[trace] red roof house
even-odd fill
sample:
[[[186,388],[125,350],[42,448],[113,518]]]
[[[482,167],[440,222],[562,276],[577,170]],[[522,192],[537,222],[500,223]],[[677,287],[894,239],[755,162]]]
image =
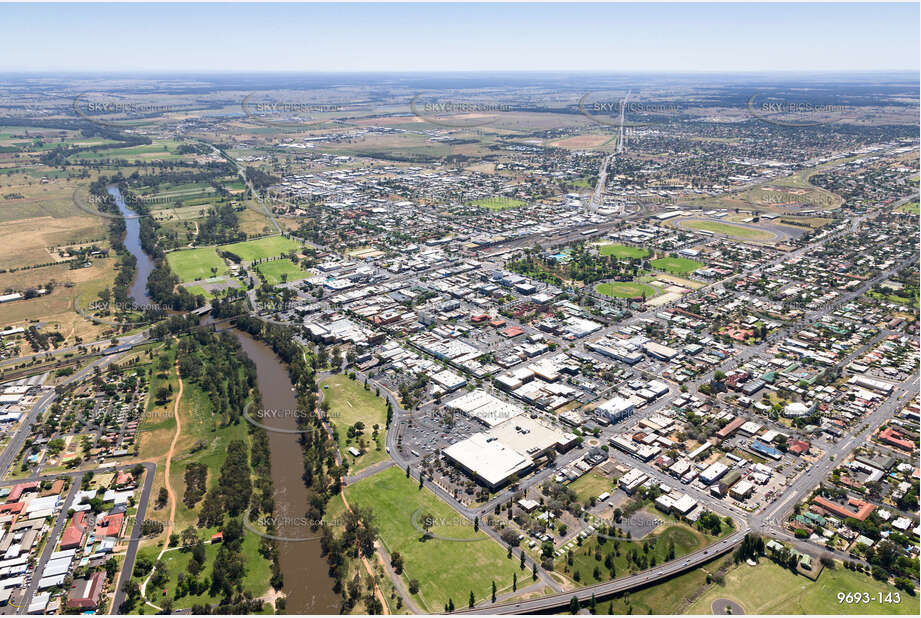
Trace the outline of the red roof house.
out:
[[[118,536],[121,530],[122,524],[124,520],[124,513],[119,513],[117,514],[104,516],[98,520],[95,529],[95,535],[98,537],[107,537]]]
[[[75,548],[79,546],[82,540],[84,534],[87,528],[85,510],[74,514],[73,518],[63,532],[61,542],[61,549],[66,550]]]
[[[901,433],[889,427],[879,433],[878,436],[879,440],[890,445],[909,452],[912,452],[914,448],[913,442],[904,439]]]

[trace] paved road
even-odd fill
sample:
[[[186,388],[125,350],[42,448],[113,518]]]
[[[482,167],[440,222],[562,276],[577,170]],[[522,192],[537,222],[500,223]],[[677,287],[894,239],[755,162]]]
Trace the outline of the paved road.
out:
[[[16,433],[0,455],[0,478],[4,477],[30,435],[32,426],[44,413],[47,407],[58,397],[53,389],[43,394],[23,419]],[[95,360],[86,367],[70,376],[61,383],[64,385],[81,381],[87,378],[97,366],[101,369],[110,364],[122,356],[121,354],[115,354],[108,356],[102,357]]]
[[[68,519],[68,512],[81,485],[82,473],[72,478],[70,490],[62,503],[54,526],[48,537],[43,550],[32,572],[32,578],[18,606],[16,613],[20,615],[26,614],[36,592],[45,567],[55,549],[64,527]]]
[[[112,338],[111,338],[82,343],[78,345],[63,347],[22,356],[4,359],[0,360],[0,366],[20,364],[38,358],[51,358],[69,352],[78,352],[83,349],[90,351],[98,346],[100,350],[112,347]],[[132,344],[137,343],[145,339],[147,335],[146,331],[138,333],[117,337],[118,344]]]
[[[82,477],[88,471],[80,470],[48,475],[41,475],[13,480],[0,481],[0,486],[9,486],[29,482],[51,481],[64,477],[71,478],[71,488],[58,515],[54,529],[48,538],[48,542],[34,571],[32,584],[25,595],[28,600],[19,603],[26,609],[36,591],[35,587],[40,579],[40,568],[43,569],[60,536],[61,532],[68,518],[68,512],[75,495],[82,483]],[[119,606],[126,596],[121,592],[122,584],[130,578],[139,545],[141,526],[147,510],[154,480],[155,464],[145,462],[141,464],[145,470],[145,479],[140,498],[133,528],[127,540],[128,547],[116,591],[115,600],[111,614],[116,614]],[[108,466],[92,470],[97,474],[108,474],[132,468],[138,464],[132,463],[114,467]]]
[[[568,607],[572,598],[575,597],[582,603],[588,602],[594,595],[597,601],[614,594],[649,585],[658,581],[695,568],[731,550],[741,542],[748,530],[738,531],[725,539],[696,552],[636,574],[607,582],[517,603],[494,604],[485,607],[460,610],[453,613],[460,614],[517,614],[544,613]]]
[[[858,421],[866,428],[843,439],[826,451],[820,459],[813,463],[809,470],[796,479],[784,492],[784,498],[750,517],[750,524],[753,530],[774,534],[783,532],[781,527],[787,515],[799,501],[821,483],[835,466],[839,464],[850,452],[864,444],[868,437],[889,419],[913,396],[919,392],[919,378],[917,375],[912,379],[896,386],[891,396],[868,416]]]
[[[600,168],[596,186],[590,198],[588,206],[588,211],[592,213],[597,212],[598,203],[602,201],[602,197],[604,192],[609,165],[616,155],[612,154],[604,158]]]
[[[123,589],[125,584],[130,580],[140,543],[141,537],[141,529],[147,510],[154,480],[155,472],[155,464],[146,462],[142,464],[145,469],[145,481],[139,501],[134,523],[128,541],[128,546],[118,581],[110,614],[122,614],[120,607],[124,602],[126,595]]]

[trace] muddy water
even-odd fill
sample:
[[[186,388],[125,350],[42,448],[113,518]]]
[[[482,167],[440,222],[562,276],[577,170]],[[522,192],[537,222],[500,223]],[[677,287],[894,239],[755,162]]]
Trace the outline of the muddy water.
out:
[[[328,565],[322,554],[317,532],[312,531],[305,520],[309,493],[303,482],[303,457],[297,433],[268,431],[272,476],[275,492],[277,535],[291,540],[278,540],[280,566],[284,576],[283,592],[287,597],[286,613],[291,614],[338,614],[341,600],[332,590],[335,581],[328,576]],[[247,355],[257,366],[258,386],[262,396],[262,409],[296,411],[296,399],[286,367],[268,346],[237,330],[230,330],[238,339]],[[297,429],[294,414],[283,414],[261,417],[252,407],[249,414],[265,426],[289,430]]]
[[[124,242],[125,247],[136,259],[136,268],[134,278],[129,289],[129,296],[138,307],[145,308],[150,305],[151,301],[147,293],[147,282],[150,274],[154,268],[154,262],[147,253],[143,251],[139,237],[140,223],[136,212],[127,207],[118,187],[110,184],[107,188],[108,193],[112,196],[118,209],[125,218],[126,232]]]

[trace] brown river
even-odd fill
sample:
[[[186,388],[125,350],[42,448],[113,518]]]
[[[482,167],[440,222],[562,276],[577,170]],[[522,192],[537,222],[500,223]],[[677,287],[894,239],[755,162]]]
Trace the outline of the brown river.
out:
[[[340,598],[333,590],[334,581],[328,574],[328,564],[322,555],[318,531],[312,531],[306,519],[309,493],[302,479],[303,460],[296,430],[295,414],[283,414],[260,418],[250,409],[250,417],[257,417],[262,425],[287,431],[268,431],[272,476],[275,492],[275,519],[278,530],[276,536],[287,540],[278,540],[280,567],[284,576],[283,592],[287,598],[285,611],[289,614],[339,614]],[[258,387],[262,396],[262,409],[293,411],[297,408],[295,394],[285,366],[270,348],[263,343],[236,329],[230,329],[257,367]],[[148,304],[147,281],[154,264],[139,244],[139,223],[134,212],[127,208],[117,187],[108,187],[119,209],[127,217],[125,246],[137,259],[136,272],[129,294],[138,305]],[[212,321],[209,315],[202,323],[206,325]]]
[[[334,580],[328,575],[328,565],[321,552],[319,533],[310,529],[305,517],[310,493],[302,479],[302,452],[296,431],[296,421],[293,414],[281,414],[260,418],[254,409],[249,414],[266,426],[290,431],[268,431],[272,474],[275,491],[275,518],[278,530],[276,535],[290,540],[278,540],[280,566],[284,577],[283,593],[287,596],[286,614],[339,614],[340,598],[333,591]],[[234,334],[257,367],[258,386],[262,396],[262,406],[265,410],[292,411],[298,407],[286,367],[268,346],[244,333],[234,329]]]

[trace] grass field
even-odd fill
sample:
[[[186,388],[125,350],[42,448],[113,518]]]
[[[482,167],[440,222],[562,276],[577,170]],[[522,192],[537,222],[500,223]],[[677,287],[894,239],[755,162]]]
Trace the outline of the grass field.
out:
[[[180,531],[187,526],[197,524],[197,513],[203,503],[199,502],[194,509],[188,509],[181,499],[185,488],[185,466],[192,461],[203,463],[209,467],[207,485],[209,489],[217,485],[221,466],[226,458],[228,445],[234,440],[250,441],[246,424],[242,423],[220,426],[219,419],[211,415],[212,408],[210,398],[199,386],[185,379],[183,396],[179,407],[182,429],[176,448],[170,479],[171,485],[180,494],[176,504],[175,528]],[[175,423],[172,399],[163,406],[158,406],[152,396],[139,428],[139,459],[157,462],[154,491],[163,485],[165,466],[161,464],[175,432]],[[156,363],[151,363],[150,392],[154,392],[162,386],[172,386],[174,392],[178,392],[178,382],[174,365],[176,351],[175,347],[167,353],[170,360],[170,367],[164,380],[158,377],[161,373],[156,367]],[[168,515],[168,509],[150,509],[146,517],[163,521]],[[193,454],[196,444],[205,446]]]
[[[256,268],[270,285],[275,285],[282,282],[282,275],[286,275],[286,281],[296,281],[311,276],[308,272],[303,270],[297,265],[287,259],[281,259],[259,264]]]
[[[71,155],[73,160],[92,161],[106,159],[126,159],[132,162],[138,159],[145,160],[176,160],[185,158],[189,155],[180,155],[170,151],[171,146],[175,151],[178,142],[167,141],[124,148],[117,148],[95,151],[83,151]]]
[[[200,595],[186,595],[174,600],[179,573],[187,573],[188,564],[192,557],[191,551],[186,552],[178,549],[167,551],[161,559],[170,578],[163,588],[156,589],[152,586],[148,586],[148,596],[151,601],[158,604],[165,598],[174,599],[173,604],[175,609],[191,608],[195,604],[214,604],[219,602],[221,598],[210,595],[207,591]],[[260,558],[245,560],[245,574],[243,578],[243,590],[255,597],[261,596],[270,587],[268,583],[271,577],[271,567],[269,561]],[[220,545],[206,544],[204,568],[198,576],[198,580],[210,579]],[[245,531],[241,552],[244,557],[257,557],[261,538],[251,533]],[[145,555],[155,560],[160,548],[156,546],[149,546],[139,550],[139,555]],[[161,591],[166,588],[166,595]],[[138,579],[139,584],[144,579]],[[200,532],[199,537],[204,538]]]
[[[0,273],[0,289],[22,289],[26,287],[38,287],[52,280],[57,282],[52,293],[26,300],[21,300],[0,305],[0,326],[23,326],[27,320],[38,320],[43,323],[42,332],[49,333],[56,330],[62,334],[68,343],[75,343],[77,336],[87,342],[106,335],[115,327],[89,320],[74,310],[75,297],[82,308],[98,299],[97,294],[106,287],[113,284],[115,276],[115,258],[94,259],[92,267],[71,270],[68,265],[57,265],[14,272]],[[31,346],[24,343],[22,352],[31,352]],[[66,287],[65,283],[72,283],[75,287]]]
[[[685,525],[675,524],[671,525],[663,524],[652,534],[642,540],[632,541],[625,540],[599,539],[596,535],[573,550],[573,565],[568,567],[567,576],[583,585],[587,585],[611,580],[609,569],[604,564],[605,556],[612,554],[616,577],[621,577],[633,570],[641,570],[629,562],[628,556],[634,549],[642,556],[645,542],[649,548],[648,557],[655,556],[657,565],[666,562],[670,546],[673,542],[675,551],[675,560],[704,546],[710,541],[703,534]],[[564,554],[556,560],[556,571],[563,571],[567,566],[567,556]],[[601,559],[596,559],[596,547],[600,550]],[[641,511],[636,515],[645,517],[650,516]],[[597,567],[599,576],[594,576]],[[599,540],[606,541],[599,545]],[[615,542],[620,544],[615,548]]]
[[[741,226],[718,222],[692,219],[680,222],[680,226],[686,228],[690,229],[707,231],[719,234],[723,234],[731,237],[746,240],[769,240],[776,237],[774,234],[768,231],[755,229]]]
[[[646,248],[634,247],[616,244],[610,244],[608,245],[601,245],[598,250],[602,256],[614,256],[618,258],[640,258],[647,257],[650,253]]]
[[[610,492],[613,487],[612,479],[593,472],[589,472],[570,484],[569,488],[575,492],[579,500],[584,503],[592,497],[596,497],[605,492]]]
[[[707,586],[706,579],[708,573],[713,574],[725,558],[721,557],[692,570],[655,585],[633,591],[618,598],[598,604],[599,611],[618,615],[635,614],[646,614],[669,615],[680,614]]]
[[[896,210],[898,212],[914,214],[916,215],[921,214],[921,207],[919,207],[919,202],[915,201],[916,202],[909,202],[898,207]]]
[[[519,571],[517,559],[506,559],[506,551],[481,531],[474,531],[472,523],[464,519],[427,489],[418,489],[417,479],[406,479],[403,469],[392,467],[346,487],[346,496],[350,504],[373,508],[380,537],[390,553],[399,552],[405,561],[404,579],[418,579],[420,590],[415,597],[429,613],[441,611],[448,600],[452,599],[457,607],[466,607],[471,590],[478,602],[491,598],[491,583],[495,581],[499,594],[511,588],[513,573],[517,573],[522,586],[530,582],[530,571]],[[419,510],[419,515],[430,514],[435,521],[431,533],[454,539],[469,539],[470,542],[432,538],[422,540],[422,535],[412,524],[412,517]]]
[[[386,403],[372,391],[366,391],[362,383],[351,379],[343,375],[335,375],[322,382],[322,392],[324,401],[330,401],[329,419],[336,427],[340,452],[344,460],[349,462],[351,473],[386,459],[385,443]],[[365,428],[359,439],[349,439],[347,435],[348,427],[360,421],[364,423]],[[354,446],[364,453],[358,457],[354,457],[348,453],[348,448]],[[372,439],[373,427],[376,423],[380,429],[377,440]],[[363,448],[358,440],[365,442]]]
[[[875,580],[868,576],[844,569],[839,563],[835,569],[824,569],[815,582],[781,567],[763,558],[755,568],[742,563],[728,572],[723,586],[715,584],[687,609],[688,614],[710,614],[713,600],[725,598],[738,602],[748,614],[918,614],[918,599],[901,592],[901,604],[880,604],[875,596],[879,592],[895,594],[896,588]],[[836,596],[838,592],[868,592],[872,600],[866,604],[839,604]]]
[[[617,298],[627,298],[642,297],[644,293],[647,299],[656,296],[659,292],[658,288],[636,281],[630,282],[609,282],[598,284],[595,288],[596,291],[604,295]]]
[[[870,297],[885,301],[912,307],[919,307],[921,299],[916,296],[913,298],[909,298],[904,296],[900,296],[896,294],[884,294],[873,291],[870,291],[866,294]]]
[[[179,278],[181,282],[189,282],[226,274],[227,270],[224,260],[219,257],[214,247],[197,248],[171,252],[166,255],[166,259],[172,270]]]
[[[704,266],[701,262],[685,258],[665,257],[650,261],[650,265],[654,268],[675,274],[681,275],[690,273]]]
[[[271,236],[254,240],[231,244],[222,246],[221,249],[231,252],[238,256],[245,261],[250,261],[278,256],[293,250],[299,250],[301,246],[298,242],[291,239],[280,236]]]
[[[473,205],[488,209],[494,211],[500,211],[508,209],[517,208],[526,205],[524,201],[512,198],[500,197],[491,197],[489,198],[483,198],[472,202]]]
[[[218,484],[221,467],[227,457],[228,445],[234,440],[242,440],[249,445],[251,440],[246,423],[221,425],[218,418],[211,414],[212,407],[210,396],[191,380],[185,380],[179,407],[182,429],[173,459],[169,481],[177,496],[174,532],[179,532],[189,526],[196,527],[199,538],[206,539],[219,528],[199,528],[197,517],[202,505],[201,500],[190,510],[182,500],[185,490],[185,472],[188,464],[196,461],[208,467],[207,486],[210,490]],[[139,459],[157,463],[154,481],[155,494],[165,483],[165,457],[176,430],[172,398],[162,406],[151,397],[140,425],[139,438]],[[267,591],[271,574],[271,562],[258,553],[260,537],[249,532],[244,532],[242,554],[245,558],[244,590],[258,597]],[[179,392],[175,364],[177,349],[175,345],[168,350],[159,352],[166,358],[168,369],[159,369],[159,356],[139,368],[149,371],[151,392],[168,385],[174,393]],[[166,597],[173,598],[180,573],[184,573],[191,555],[180,551],[169,551],[162,557],[169,579],[166,585]],[[198,596],[185,596],[174,600],[174,608],[187,608],[196,603],[219,601],[206,593]],[[209,578],[219,545],[206,547],[205,568],[198,579]],[[155,557],[161,548],[156,539],[143,541],[140,553]],[[169,516],[169,508],[157,509],[151,506],[145,517],[164,522]],[[148,588],[149,597],[156,602],[164,598],[162,591]]]

